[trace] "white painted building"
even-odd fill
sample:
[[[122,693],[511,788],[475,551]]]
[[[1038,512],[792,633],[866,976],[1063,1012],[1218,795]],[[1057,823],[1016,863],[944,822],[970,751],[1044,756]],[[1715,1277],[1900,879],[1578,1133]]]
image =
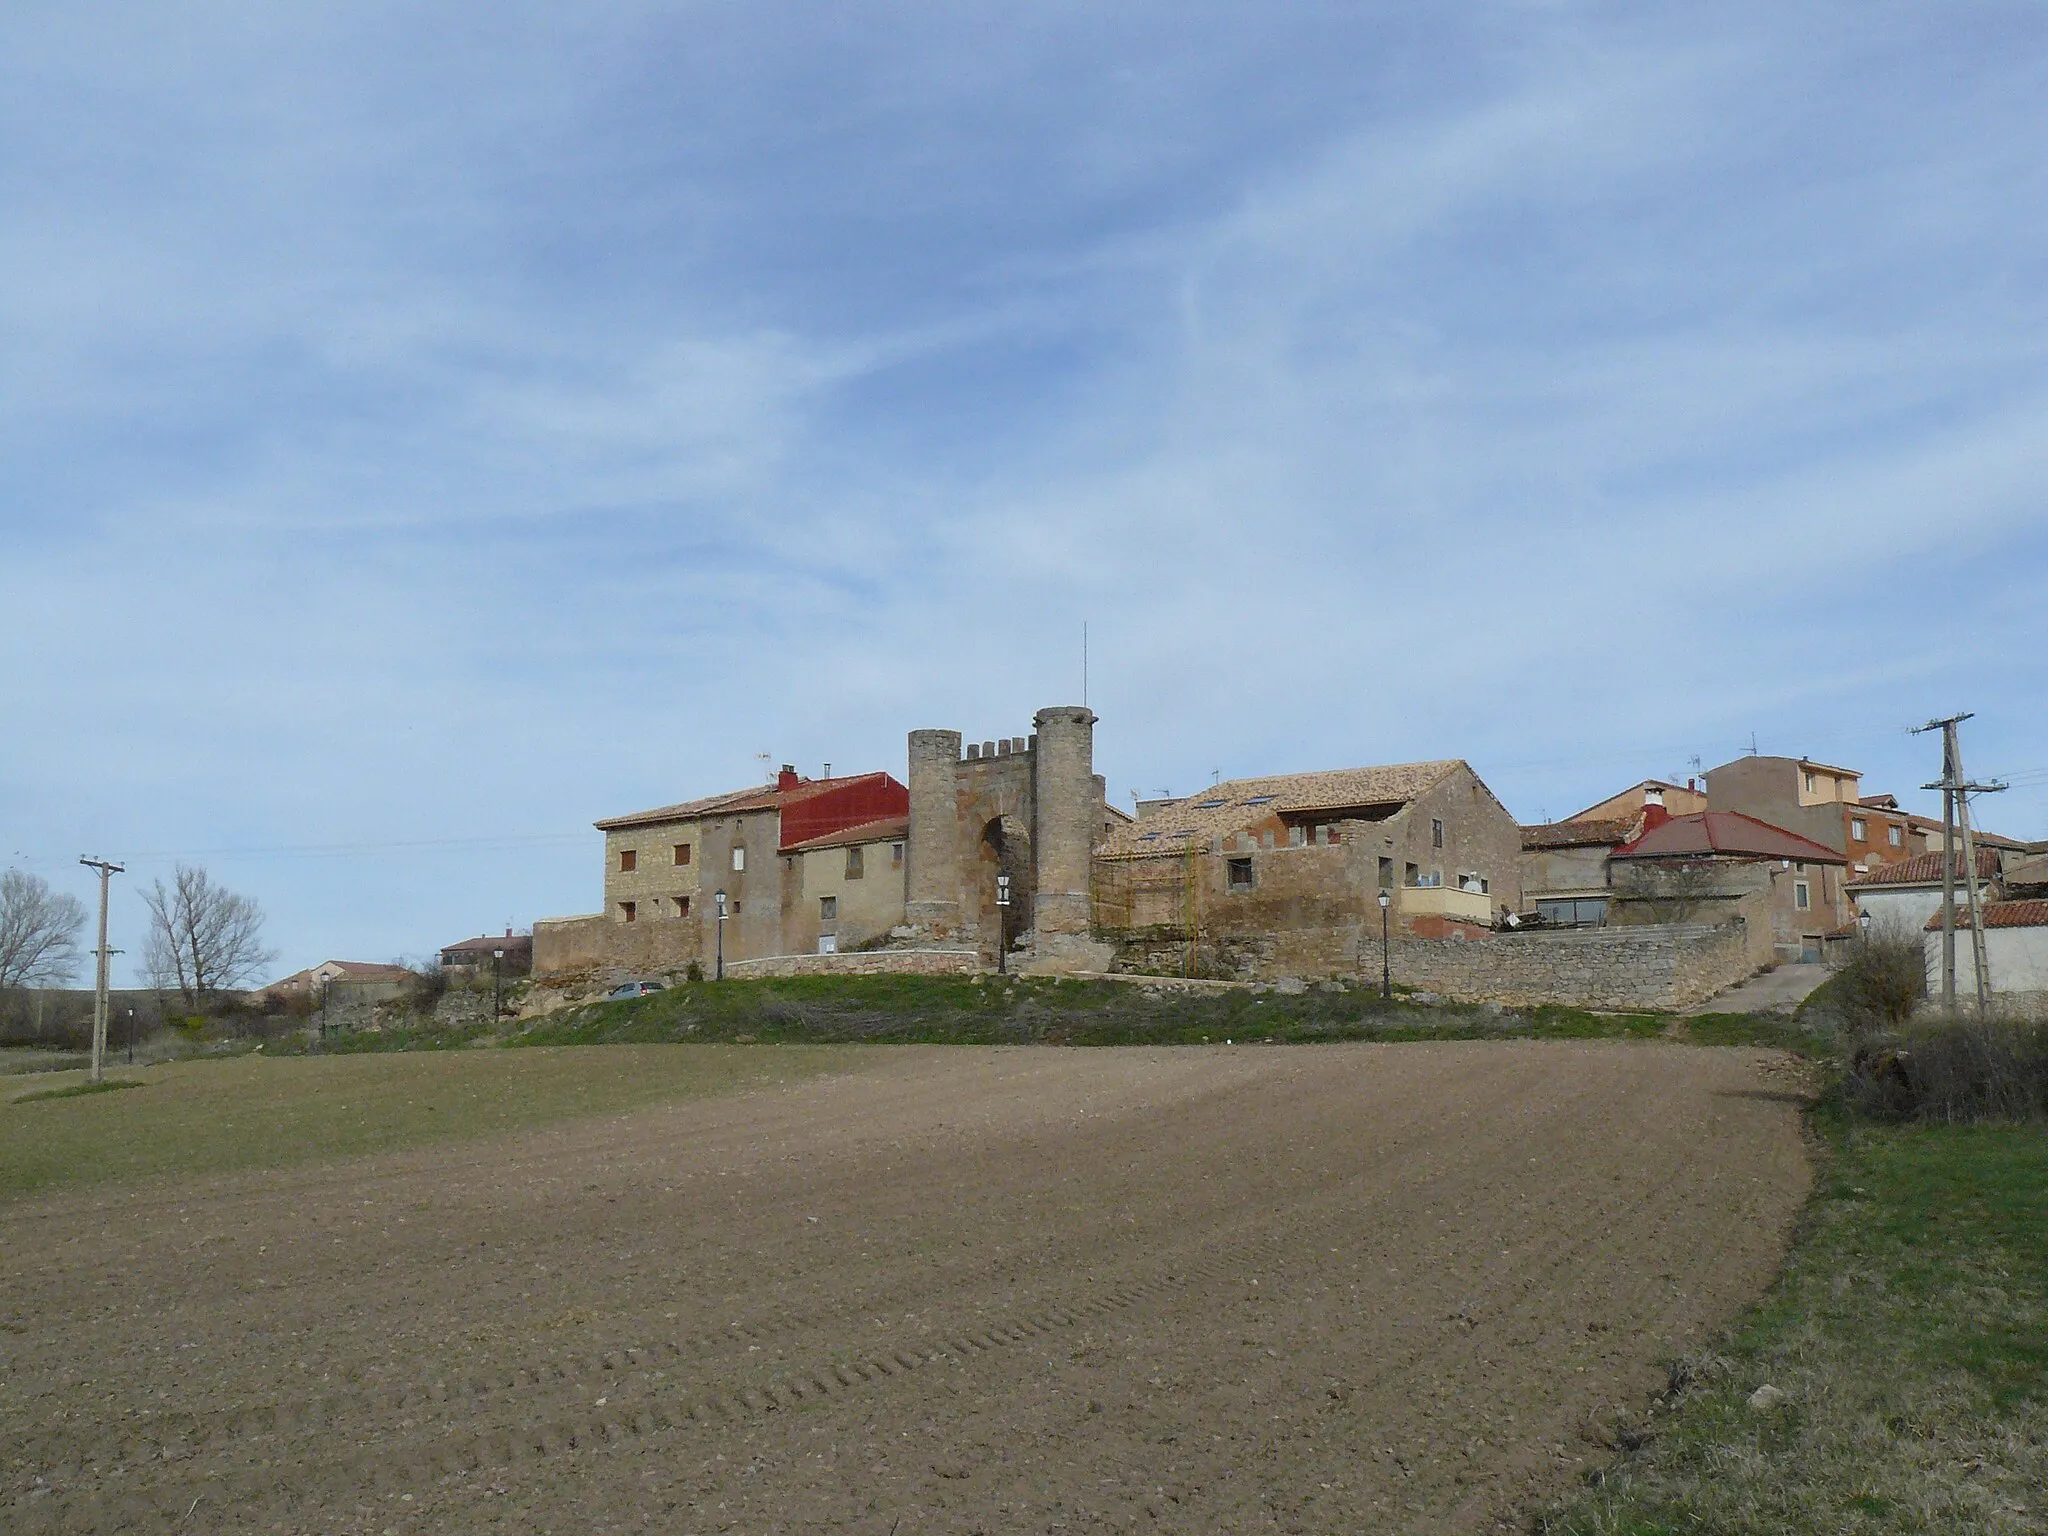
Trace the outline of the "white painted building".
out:
[[[1990,991],[1998,998],[2048,998],[2048,900],[1996,901],[1983,908],[1984,934]],[[1956,948],[1959,993],[1967,997],[1975,987],[1968,912],[1958,913]],[[1938,913],[1927,922],[1924,938],[1930,995],[1939,996],[1943,938]]]

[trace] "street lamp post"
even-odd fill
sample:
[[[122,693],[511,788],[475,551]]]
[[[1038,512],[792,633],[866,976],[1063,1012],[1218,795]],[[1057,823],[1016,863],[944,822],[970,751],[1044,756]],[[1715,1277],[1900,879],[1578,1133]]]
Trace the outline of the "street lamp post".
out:
[[[1391,986],[1388,917],[1392,899],[1391,892],[1383,887],[1377,892],[1377,899],[1382,915],[1382,990],[1383,1000],[1391,1000]]]
[[[1007,930],[1007,909],[1010,903],[1010,875],[1000,872],[996,878],[996,897],[998,928],[997,958],[999,974],[1006,974]]]
[[[501,995],[502,961],[505,951],[502,947],[493,949],[494,963],[493,1019],[497,1020],[502,1015]]]
[[[723,951],[723,930],[728,917],[728,894],[722,889],[715,892],[716,914],[716,954],[714,979],[722,981],[724,972]]]

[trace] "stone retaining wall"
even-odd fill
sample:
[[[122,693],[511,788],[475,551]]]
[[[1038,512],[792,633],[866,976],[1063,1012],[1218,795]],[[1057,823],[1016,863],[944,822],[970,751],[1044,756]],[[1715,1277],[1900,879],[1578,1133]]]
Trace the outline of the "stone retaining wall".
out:
[[[1724,926],[1673,925],[1501,934],[1473,941],[1412,941],[1394,945],[1392,967],[1395,982],[1462,1001],[1495,1002],[1512,1006],[1555,1004],[1598,1009],[1673,1011],[1692,1007],[1759,970],[1744,924]]]
[[[837,976],[892,974],[935,975],[974,975],[984,970],[978,952],[972,949],[919,949],[774,956],[726,963],[725,974],[728,979],[824,975]]]

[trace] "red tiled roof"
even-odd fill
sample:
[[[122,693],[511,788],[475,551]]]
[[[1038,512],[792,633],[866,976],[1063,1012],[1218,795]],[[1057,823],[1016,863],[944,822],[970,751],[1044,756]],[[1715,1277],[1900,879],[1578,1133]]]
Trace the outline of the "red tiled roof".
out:
[[[1919,885],[1939,885],[1942,880],[1943,854],[1937,852],[1912,856],[1907,859],[1879,865],[1865,873],[1854,876],[1847,884],[1850,890],[1873,887]],[[1979,849],[1977,857],[1978,874],[1981,879],[1991,879],[1999,874],[1998,855],[1993,850]],[[1957,873],[1960,878],[1962,861],[1958,856]]]
[[[1671,818],[1650,828],[1611,855],[1615,859],[1675,857],[1725,857],[1783,859],[1799,862],[1846,865],[1847,857],[1789,831],[1737,812],[1711,811]]]
[[[1520,828],[1522,849],[1530,851],[1608,845],[1616,846],[1627,842],[1635,823],[1635,818],[1615,818],[1525,825]]]
[[[813,851],[841,847],[902,840],[907,837],[908,816],[898,816],[868,822],[785,846],[780,852]]]
[[[885,772],[802,781],[792,789],[780,790],[772,783],[596,821],[594,827],[606,831],[750,812],[784,809],[825,792],[864,782],[878,782],[890,778]]]
[[[439,952],[444,955],[456,953],[472,953],[487,955],[501,949],[508,951],[531,951],[534,942],[530,935],[483,935],[445,946]]]
[[[2048,927],[2048,900],[2031,899],[2025,900],[1992,902],[1982,905],[1984,929]],[[1955,926],[1966,930],[1970,925],[1970,914],[1966,905],[1958,901],[1955,914]],[[1938,910],[1925,924],[1925,931],[1938,931],[1942,928],[1941,915]]]

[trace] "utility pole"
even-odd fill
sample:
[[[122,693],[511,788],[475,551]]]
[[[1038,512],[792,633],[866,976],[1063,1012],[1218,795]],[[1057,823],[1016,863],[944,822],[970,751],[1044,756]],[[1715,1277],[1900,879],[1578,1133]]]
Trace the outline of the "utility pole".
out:
[[[115,952],[108,947],[109,880],[112,874],[124,872],[123,866],[82,856],[79,863],[98,871],[100,886],[95,1002],[91,1062],[89,1081],[96,1085],[102,1081],[108,1017],[109,983],[109,958]]]
[[[1953,1015],[1956,1001],[1955,924],[1955,888],[1958,850],[1963,856],[1963,881],[1971,928],[1974,990],[1979,1014],[1989,1008],[1989,968],[1978,879],[1978,863],[1968,801],[1971,793],[1996,793],[2008,787],[2001,783],[1975,784],[1964,777],[1957,726],[1973,714],[1966,712],[1915,727],[1914,735],[1940,729],[1943,737],[1943,774],[1939,781],[1922,787],[1943,791],[1944,825],[1942,923],[1943,942],[1942,1003],[1944,1014]]]

